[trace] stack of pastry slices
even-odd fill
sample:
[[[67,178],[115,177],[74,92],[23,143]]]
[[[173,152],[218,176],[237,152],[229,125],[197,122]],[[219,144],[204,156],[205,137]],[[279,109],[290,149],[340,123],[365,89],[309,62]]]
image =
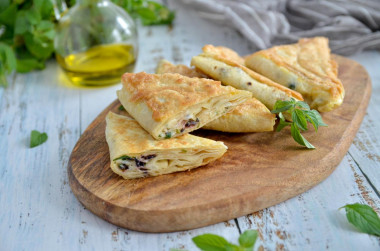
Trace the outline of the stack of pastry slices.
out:
[[[302,39],[296,44],[279,46],[257,52],[243,58],[229,48],[207,45],[203,47],[203,53],[192,58],[191,63],[195,68],[191,68],[184,65],[174,65],[165,60],[160,61],[155,74],[141,73],[127,73],[122,76],[123,88],[117,92],[118,97],[128,114],[120,115],[110,112],[107,116],[106,139],[110,149],[111,169],[116,173],[127,179],[153,176],[187,170],[205,165],[219,158],[226,152],[227,148],[224,143],[188,134],[192,131],[201,128],[226,132],[256,132],[273,131],[276,116],[270,112],[278,100],[288,100],[292,98],[307,101],[312,108],[325,112],[336,108],[343,102],[344,92],[343,86],[337,77],[337,65],[331,57],[327,38],[317,37],[310,39]]]

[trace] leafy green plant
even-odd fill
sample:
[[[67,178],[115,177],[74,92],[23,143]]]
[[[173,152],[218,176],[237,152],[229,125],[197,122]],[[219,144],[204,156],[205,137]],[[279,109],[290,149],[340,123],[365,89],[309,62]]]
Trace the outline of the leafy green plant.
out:
[[[357,203],[353,204],[348,204],[340,208],[344,208],[346,212],[346,216],[349,222],[362,232],[365,233],[377,236],[380,236],[380,219],[376,212],[370,207],[370,206],[362,204]]]
[[[328,126],[323,121],[321,115],[315,110],[311,110],[308,104],[302,101],[298,101],[292,98],[288,101],[280,101],[280,100],[276,102],[274,108],[270,113],[278,114],[280,120],[278,125],[275,131],[281,131],[285,127],[289,125],[291,126],[291,134],[294,140],[298,143],[310,149],[316,148],[304,138],[301,134],[301,130],[304,131],[308,130],[308,122],[312,124],[317,133],[319,126]],[[291,114],[292,122],[285,121],[284,112]]]
[[[213,234],[205,234],[197,236],[192,239],[198,248],[204,251],[252,251],[254,246],[257,239],[258,233],[256,230],[247,230],[239,236],[239,245],[236,245],[227,241],[226,239],[220,236]]]
[[[0,56],[1,60],[0,71],[0,85],[7,85],[6,76],[14,70],[21,72],[27,72],[36,69],[44,69],[46,59],[50,58],[54,50],[53,41],[55,35],[54,24],[53,6],[50,1],[40,0],[27,1],[21,0],[14,1],[6,0],[2,0],[0,7]]]
[[[7,86],[7,76],[14,70],[21,73],[28,72],[32,70],[45,68],[45,61],[51,57],[54,51],[55,24],[57,21],[54,14],[54,9],[51,0],[0,0],[0,85]],[[174,12],[162,5],[152,1],[140,0],[111,0],[115,3],[123,8],[135,18],[139,18],[144,25],[171,24],[175,17]],[[75,4],[75,0],[66,0],[67,4],[71,6]],[[55,1],[60,3],[63,1]]]

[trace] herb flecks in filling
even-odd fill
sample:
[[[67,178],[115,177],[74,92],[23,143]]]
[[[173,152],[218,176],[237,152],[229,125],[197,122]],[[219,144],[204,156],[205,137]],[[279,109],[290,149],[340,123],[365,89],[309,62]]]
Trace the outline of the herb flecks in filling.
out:
[[[120,160],[133,160],[134,158],[135,157],[131,157],[126,155],[123,155],[117,158],[113,159],[113,161]]]
[[[118,166],[120,170],[124,172],[124,171],[132,169],[134,166],[141,171],[142,171],[147,174],[148,168],[145,167],[146,165],[149,161],[157,156],[156,154],[152,154],[148,155],[143,155],[139,157],[141,158],[136,157],[132,157],[125,155],[119,157],[113,160],[118,162]]]
[[[295,90],[296,86],[295,83],[289,83],[288,86],[289,89]]]
[[[165,135],[165,139],[170,139],[172,136],[172,132],[166,132]]]
[[[123,171],[130,169],[128,168],[130,167],[126,164],[122,163],[118,165],[119,169]]]
[[[158,155],[154,154],[150,154],[152,155],[141,156],[141,158],[145,160],[149,160],[154,158]]]
[[[198,124],[199,123],[199,119],[197,118],[196,120],[190,119],[185,123],[184,128],[189,128],[194,126]]]

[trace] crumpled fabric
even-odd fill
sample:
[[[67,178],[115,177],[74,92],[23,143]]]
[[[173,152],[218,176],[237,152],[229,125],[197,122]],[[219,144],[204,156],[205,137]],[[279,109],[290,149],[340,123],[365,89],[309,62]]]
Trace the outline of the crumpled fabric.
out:
[[[333,53],[344,55],[350,55],[366,49],[380,49],[380,0],[180,0],[186,7],[190,7],[202,17],[224,26],[229,26],[236,29],[253,44],[257,50],[269,48],[276,45],[295,43],[301,38],[309,37],[322,36],[328,37],[330,42],[330,47]]]

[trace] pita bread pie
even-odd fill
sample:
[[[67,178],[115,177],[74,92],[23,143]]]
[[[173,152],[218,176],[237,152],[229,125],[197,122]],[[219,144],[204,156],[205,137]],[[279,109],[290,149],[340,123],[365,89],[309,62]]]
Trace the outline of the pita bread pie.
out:
[[[139,73],[127,73],[122,76],[123,89],[117,92],[120,101],[128,113],[147,131],[156,139],[166,139],[179,136],[199,128],[211,121],[234,109],[238,105],[251,98],[252,94],[249,92],[240,90],[227,86],[222,86],[220,82],[208,79],[186,77],[179,74],[149,74],[143,72]]]
[[[217,119],[210,122],[201,128],[206,129],[219,131],[239,133],[258,132],[272,131],[275,123],[276,116],[270,112],[268,108],[255,98],[251,98],[238,106],[230,112],[222,116]]]
[[[126,179],[154,176],[187,170],[205,165],[219,158],[226,152],[227,148],[223,143],[187,134],[167,140],[157,141],[147,132],[132,118],[115,114],[109,111],[106,118],[106,140],[109,147],[112,171]]]
[[[214,79],[221,81],[223,84],[232,86],[238,89],[246,90],[252,92],[254,98],[258,99],[260,101],[272,111],[277,100],[288,100],[293,97],[297,100],[303,100],[302,96],[298,93],[274,82],[267,78],[224,56],[213,53],[205,52],[192,58],[191,65],[195,66],[197,70],[198,70]]]
[[[232,111],[208,123],[201,128],[226,132],[236,132],[240,133],[247,132],[254,132],[273,131],[273,127],[275,123],[275,115],[270,113],[270,111],[261,102],[254,98],[251,98],[239,105]],[[165,73],[178,73],[185,76],[192,77],[201,77],[201,74],[195,71],[196,70],[183,65],[174,65],[165,60],[162,60],[157,68],[156,73],[160,74]]]
[[[207,53],[217,55],[221,57],[237,63],[241,65],[244,65],[245,63],[245,59],[241,57],[238,53],[231,49],[226,47],[221,46],[205,45],[202,49],[204,53]]]
[[[191,77],[203,78],[207,78],[207,76],[199,72],[198,72],[193,68],[191,68],[185,65],[180,64],[176,65],[173,64],[168,61],[163,59],[163,60],[160,61],[156,69],[156,74],[173,73],[177,73],[184,76]]]
[[[308,39],[302,39],[296,44],[277,46],[270,49],[257,52],[246,58],[246,65],[252,69],[280,84],[295,90],[301,93],[311,108],[324,112],[333,110],[342,104],[344,96],[344,88],[337,76],[337,64],[331,57],[328,45],[328,39],[323,37],[317,37]]]

